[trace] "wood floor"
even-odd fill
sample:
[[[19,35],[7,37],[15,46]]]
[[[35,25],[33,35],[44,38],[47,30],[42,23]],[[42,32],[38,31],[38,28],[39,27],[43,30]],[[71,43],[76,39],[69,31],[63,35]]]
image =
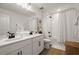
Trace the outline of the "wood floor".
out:
[[[45,49],[39,54],[42,55],[65,55],[65,51],[54,48],[49,48],[51,49]]]
[[[65,55],[65,51],[54,48],[50,48],[49,50],[48,48],[48,51],[47,55]]]

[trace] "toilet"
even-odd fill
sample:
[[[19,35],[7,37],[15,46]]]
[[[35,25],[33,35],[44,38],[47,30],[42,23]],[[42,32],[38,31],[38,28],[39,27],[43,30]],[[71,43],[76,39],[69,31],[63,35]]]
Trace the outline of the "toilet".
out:
[[[44,45],[46,49],[49,49],[51,45],[51,40],[49,39],[44,39]]]

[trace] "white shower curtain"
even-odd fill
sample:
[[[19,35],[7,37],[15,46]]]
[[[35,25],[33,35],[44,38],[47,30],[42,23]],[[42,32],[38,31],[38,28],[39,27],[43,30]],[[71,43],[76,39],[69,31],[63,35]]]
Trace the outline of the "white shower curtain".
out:
[[[52,35],[53,39],[51,40],[54,40],[56,42],[64,42],[66,40],[70,40],[68,41],[73,40],[75,39],[75,41],[78,37],[79,39],[78,35],[79,37],[79,32],[78,34],[79,28],[79,23],[78,26],[75,26],[75,23],[79,14],[75,9],[71,9],[63,12],[62,12],[54,14],[53,15],[52,13],[53,17],[52,21],[53,19],[52,24]],[[78,20],[78,22],[79,22],[79,21]]]
[[[60,14],[59,12],[59,18],[58,16],[59,24],[59,38],[58,42],[64,42],[66,38],[66,24],[65,23],[66,19],[65,12],[61,12]]]
[[[76,21],[76,18],[77,14],[75,9],[72,9],[66,12],[66,22],[67,34],[66,33],[67,37],[67,40],[69,41],[72,40],[70,41],[74,40],[77,33],[77,26],[75,25]]]
[[[65,19],[65,13],[55,13],[57,14],[53,14],[53,18],[52,21],[53,19],[52,24],[52,40],[56,42],[64,42],[65,38],[65,21],[66,17]]]
[[[79,12],[77,16],[77,11],[74,9],[70,9],[62,12],[61,12],[53,14],[51,14],[52,18],[50,22],[50,20],[48,16],[49,15],[45,15],[43,21],[43,31],[46,37],[48,37],[48,31],[52,32],[52,39],[51,40],[55,42],[63,42],[63,44],[65,40],[73,40],[76,36],[76,35],[79,30],[78,31],[79,27],[79,23],[78,26],[75,26],[76,19],[79,14]],[[51,26],[50,24],[51,22]],[[52,29],[51,30],[51,28],[52,28]],[[78,34],[79,36],[79,33]]]
[[[52,30],[52,39],[51,40],[55,42],[57,42],[59,38],[59,28],[58,24],[59,26],[58,22],[58,18],[59,14],[58,13],[56,14],[52,14],[53,18],[52,19],[52,23],[51,28],[52,26],[51,32]]]
[[[65,20],[64,22],[65,18],[65,13],[56,13],[51,15],[52,17],[50,20],[49,15],[45,15],[43,19],[43,33],[44,33],[46,38],[48,38],[49,34],[48,36],[48,32],[51,32],[52,34],[52,38],[50,38],[52,41],[57,42],[64,42],[65,38],[65,26],[64,28],[65,24]]]

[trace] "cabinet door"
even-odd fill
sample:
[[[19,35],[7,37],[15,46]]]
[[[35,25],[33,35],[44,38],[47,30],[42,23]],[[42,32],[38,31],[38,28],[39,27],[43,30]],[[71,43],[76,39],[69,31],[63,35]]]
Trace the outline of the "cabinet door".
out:
[[[22,49],[18,49],[7,54],[8,55],[32,55],[32,45],[25,45],[27,46],[20,48]]]
[[[27,45],[23,48],[22,49],[22,54],[25,55],[32,55],[32,44],[28,45]]]
[[[39,36],[41,37],[38,37],[38,53],[39,53],[43,50],[44,46],[44,43],[43,36]]]
[[[40,43],[41,44],[39,48],[39,52],[41,52],[44,48],[44,42],[43,38],[41,39],[39,40],[41,40]]]
[[[38,36],[40,37],[35,37],[33,40],[33,53],[34,55],[38,54],[43,50],[44,46],[43,36]]]
[[[11,49],[14,49],[10,51],[11,52],[7,54],[10,55],[31,55],[32,53],[32,39],[30,39],[16,43],[11,46]]]
[[[37,53],[39,45],[38,40],[36,37],[34,38],[33,39],[33,55],[37,55],[39,53]]]
[[[7,54],[8,55],[21,55],[19,48],[18,50],[13,51]]]

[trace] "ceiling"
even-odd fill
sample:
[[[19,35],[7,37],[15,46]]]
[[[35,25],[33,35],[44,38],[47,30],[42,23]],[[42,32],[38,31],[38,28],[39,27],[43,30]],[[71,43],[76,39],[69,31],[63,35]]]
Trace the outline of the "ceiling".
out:
[[[61,9],[61,10],[69,8],[78,8],[79,10],[79,3],[34,3],[36,4],[33,3],[32,5],[34,9],[35,7],[35,10],[39,10],[40,12],[40,7],[44,7],[43,11],[57,11],[57,9]]]
[[[22,8],[14,3],[0,3],[0,8],[1,8],[13,11],[23,14],[29,16],[34,15],[34,12],[32,12],[23,8]]]
[[[29,15],[34,15],[36,11],[38,13],[42,11],[52,11],[53,12],[58,10],[56,9],[61,9],[61,10],[69,8],[75,8],[79,9],[78,5],[79,7],[79,3],[31,3],[32,9],[34,11],[25,10],[27,9],[22,8],[14,3],[0,3],[0,8],[4,8],[15,11],[21,13],[25,14],[31,16]],[[41,8],[43,9],[40,9]]]

